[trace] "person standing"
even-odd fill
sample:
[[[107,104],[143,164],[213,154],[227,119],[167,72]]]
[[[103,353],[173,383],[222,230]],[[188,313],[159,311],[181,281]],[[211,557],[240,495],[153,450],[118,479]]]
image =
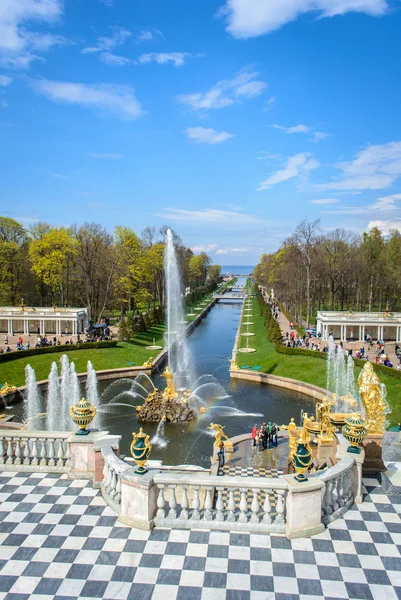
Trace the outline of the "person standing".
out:
[[[253,429],[252,427],[252,431],[253,447],[255,447],[257,445],[258,429],[257,425],[254,425]]]

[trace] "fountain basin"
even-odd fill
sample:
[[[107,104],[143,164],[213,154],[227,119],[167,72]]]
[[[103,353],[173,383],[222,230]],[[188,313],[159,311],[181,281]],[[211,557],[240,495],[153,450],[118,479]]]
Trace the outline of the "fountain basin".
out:
[[[156,345],[149,345],[151,346],[146,346],[146,349],[149,350],[158,350],[163,348],[162,346]]]
[[[240,348],[238,351],[242,353],[249,353],[256,352],[256,349],[254,348]]]
[[[249,332],[245,332],[240,334],[241,336],[250,337],[255,335],[255,333]]]

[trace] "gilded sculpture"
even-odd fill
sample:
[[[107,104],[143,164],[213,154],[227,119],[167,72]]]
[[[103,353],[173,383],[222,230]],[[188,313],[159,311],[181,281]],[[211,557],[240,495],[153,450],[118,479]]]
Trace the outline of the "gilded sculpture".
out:
[[[235,359],[230,359],[230,370],[239,370],[239,367]]]
[[[178,396],[174,383],[174,375],[172,371],[170,370],[168,366],[167,366],[163,374],[162,375],[166,381],[166,387],[164,391],[164,396],[169,400],[174,399]]]
[[[0,389],[0,394],[1,396],[5,396],[10,393],[13,393],[17,391],[17,387],[15,386],[9,385],[6,381]]]
[[[368,434],[383,434],[385,423],[387,408],[385,400],[383,397],[380,385],[380,380],[374,371],[372,363],[367,362],[361,372],[358,378],[359,394],[365,410],[365,420]]]
[[[210,423],[209,429],[216,431],[216,437],[215,439],[214,446],[219,447],[222,442],[222,437],[225,438],[224,445],[227,449],[227,447],[231,448],[232,444],[230,439],[223,431],[224,427],[218,424],[212,423]]]
[[[299,436],[300,436],[300,432],[299,432],[294,418],[293,417],[287,427],[284,425],[280,427],[283,430],[288,430],[289,452],[290,459],[293,456],[297,449],[297,445]]]

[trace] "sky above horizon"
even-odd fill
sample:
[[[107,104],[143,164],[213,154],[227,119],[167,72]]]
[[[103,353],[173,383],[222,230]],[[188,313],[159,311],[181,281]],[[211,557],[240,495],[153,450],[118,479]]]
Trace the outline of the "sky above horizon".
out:
[[[207,251],[216,264],[255,265],[261,253],[275,251],[302,218],[320,219],[324,232],[341,226],[358,234],[377,224],[384,232],[401,227],[401,55],[399,49],[401,1],[397,0],[205,0],[201,2],[149,0],[0,0],[0,214],[20,221],[27,227],[40,220],[59,226],[95,220],[111,230],[117,225],[127,225],[138,231],[147,226],[170,225],[194,251]]]

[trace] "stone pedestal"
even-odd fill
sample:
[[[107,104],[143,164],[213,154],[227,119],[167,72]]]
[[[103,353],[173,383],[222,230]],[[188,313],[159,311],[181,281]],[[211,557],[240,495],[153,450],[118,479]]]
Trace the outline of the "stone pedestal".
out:
[[[101,450],[106,447],[111,447],[115,454],[119,457],[119,444],[121,440],[122,436],[120,435],[107,435],[107,431],[102,437],[97,439],[93,446],[95,457],[94,465],[95,469],[93,480],[93,486],[98,489],[103,479],[104,459]]]
[[[373,475],[379,472],[384,472],[386,469],[382,456],[383,434],[369,434],[363,443],[363,445],[365,452],[365,460],[363,466],[363,475]]]
[[[108,433],[107,430],[102,432],[91,432],[87,435],[73,435],[68,439],[69,451],[70,470],[68,474],[68,479],[94,479],[96,468],[96,460],[94,446],[101,438],[105,437]]]
[[[321,521],[322,501],[322,491],[325,486],[323,482],[315,478],[311,478],[307,481],[301,483],[295,480],[294,476],[287,475],[284,476],[288,483],[288,491],[286,501],[286,527],[285,532],[288,539],[307,537],[323,532],[325,528]]]
[[[320,439],[318,440],[317,453],[317,458],[319,462],[324,460],[328,458],[330,458],[334,459],[335,456],[337,443],[335,439],[330,443],[321,443]]]
[[[137,475],[134,467],[121,474],[121,510],[119,516],[119,520],[132,527],[145,530],[151,530],[154,526],[153,518],[156,513],[157,507],[157,499],[159,491],[158,486],[153,483],[153,476],[159,471],[149,471],[143,475]]]
[[[336,459],[339,461],[346,456],[353,458],[355,460],[356,466],[351,471],[351,485],[353,497],[356,504],[359,504],[363,502],[362,482],[362,472],[365,459],[365,451],[363,447],[361,447],[361,452],[358,454],[347,452],[350,445],[345,439],[342,434],[338,434],[338,443],[336,455]]]

